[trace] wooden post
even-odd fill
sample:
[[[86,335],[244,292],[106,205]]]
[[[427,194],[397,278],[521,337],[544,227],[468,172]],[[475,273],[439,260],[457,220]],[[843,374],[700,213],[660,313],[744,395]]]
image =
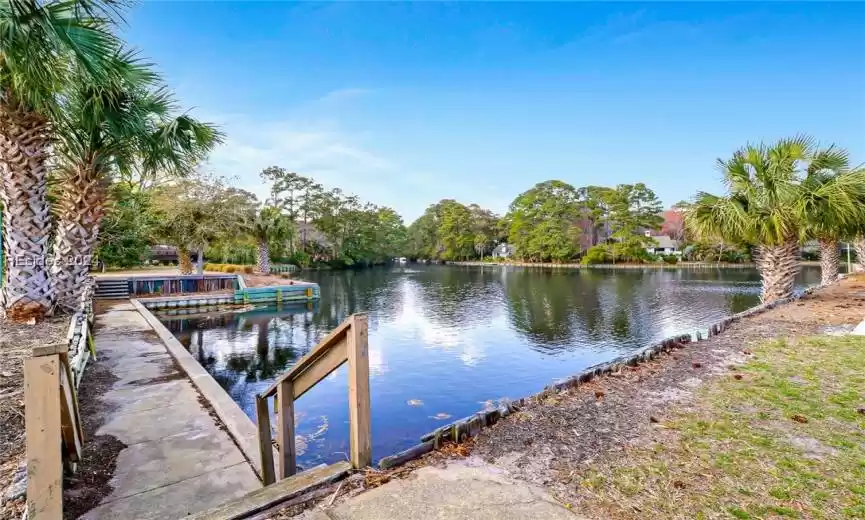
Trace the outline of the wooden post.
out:
[[[349,417],[350,439],[350,456],[352,467],[358,469],[370,466],[372,462],[371,443],[370,395],[369,374],[368,329],[367,315],[363,314],[356,314],[350,317],[351,323],[347,337],[347,349],[349,380]]]
[[[276,406],[278,410],[277,437],[280,452],[279,459],[279,478],[284,479],[296,473],[295,437],[294,410],[293,385],[292,380],[284,380],[278,385]]]
[[[265,486],[275,483],[275,477],[271,431],[269,409],[267,401],[267,397],[256,396],[256,408],[259,443],[259,451],[261,462],[262,479]]]
[[[24,364],[25,380],[25,418],[28,484],[27,489],[28,518],[34,520],[60,520],[63,516],[63,478],[60,379],[60,361],[58,355],[26,359]]]
[[[60,372],[61,404],[61,427],[63,439],[71,462],[78,462],[81,457],[83,439],[80,435],[81,431],[80,426],[80,418],[78,413],[77,398],[75,394],[74,380],[69,375],[68,364],[61,362]]]

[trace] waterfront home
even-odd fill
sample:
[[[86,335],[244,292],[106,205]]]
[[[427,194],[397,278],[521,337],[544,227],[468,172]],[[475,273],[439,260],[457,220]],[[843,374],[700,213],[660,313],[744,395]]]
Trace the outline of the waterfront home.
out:
[[[501,243],[496,246],[493,250],[491,254],[494,258],[499,258],[506,259],[515,256],[516,251],[515,247],[506,243]]]
[[[645,235],[651,238],[657,243],[647,247],[646,252],[654,254],[671,255],[681,255],[680,246],[680,241],[672,239],[666,235],[651,235],[648,231]]]

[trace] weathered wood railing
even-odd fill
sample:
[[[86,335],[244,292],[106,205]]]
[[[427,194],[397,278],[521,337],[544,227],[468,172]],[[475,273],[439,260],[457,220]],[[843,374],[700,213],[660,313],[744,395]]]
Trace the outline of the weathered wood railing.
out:
[[[368,335],[367,315],[363,314],[354,314],[332,331],[313,349],[256,398],[256,408],[263,483],[268,486],[276,481],[274,466],[273,443],[268,399],[274,396],[274,408],[277,417],[276,442],[278,453],[279,478],[283,479],[296,473],[294,402],[319,382],[343,364],[348,362],[349,394],[350,461],[353,468],[359,469],[371,465],[371,441]]]
[[[56,520],[62,518],[63,488],[63,476],[64,466],[73,472],[80,459],[84,436],[78,405],[77,390],[89,358],[95,355],[91,332],[93,323],[92,295],[94,290],[91,284],[83,293],[79,310],[72,316],[66,342],[33,348],[31,359],[26,359],[24,365],[25,391],[25,428],[27,459],[27,518],[37,520]]]

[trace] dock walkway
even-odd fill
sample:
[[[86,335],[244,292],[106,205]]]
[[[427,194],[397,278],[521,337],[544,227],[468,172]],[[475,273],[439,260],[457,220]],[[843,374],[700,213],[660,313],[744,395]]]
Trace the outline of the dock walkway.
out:
[[[95,340],[99,363],[108,368],[117,379],[110,390],[102,396],[105,413],[104,421],[96,435],[112,435],[127,445],[118,455],[116,468],[110,483],[114,490],[98,505],[80,518],[88,520],[117,519],[176,519],[211,508],[261,487],[261,483],[234,442],[200,403],[198,392],[186,376],[177,366],[161,340],[144,318],[129,302],[107,302],[96,318]]]

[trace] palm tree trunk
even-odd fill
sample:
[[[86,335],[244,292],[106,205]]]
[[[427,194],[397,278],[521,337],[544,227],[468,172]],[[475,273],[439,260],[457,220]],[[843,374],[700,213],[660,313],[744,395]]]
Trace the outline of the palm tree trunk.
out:
[[[60,190],[58,204],[60,217],[55,236],[50,273],[55,285],[57,301],[60,307],[68,311],[74,312],[80,304],[80,299],[89,278],[91,259],[97,243],[101,221],[104,214],[105,186],[102,180],[92,180],[98,176],[84,168],[65,179]]]
[[[195,267],[196,274],[203,275],[204,271],[204,247],[198,247],[196,251],[197,255]]]
[[[840,256],[839,245],[838,241],[833,239],[819,239],[820,249],[821,279],[823,285],[829,284],[837,280],[839,275]]]
[[[259,240],[257,246],[257,267],[258,271],[262,274],[270,274],[269,246],[266,240]]]
[[[856,252],[857,258],[857,271],[865,271],[865,236],[858,236],[852,244]]]
[[[48,174],[46,166],[50,142],[48,121],[37,113],[22,108],[13,101],[7,91],[0,105],[0,199],[4,208],[2,222],[3,249],[5,257],[2,289],[0,293],[0,313],[14,321],[24,322],[34,319],[39,320],[52,311],[54,301],[54,290],[49,274],[46,260],[51,220],[47,198],[47,184]]]
[[[792,296],[796,276],[799,269],[799,246],[797,240],[788,240],[785,244],[774,246],[768,246],[762,245],[755,248],[755,261],[762,278],[762,288],[761,301],[766,303]]]
[[[193,274],[193,266],[188,248],[184,247],[177,247],[178,264],[180,275],[189,275]]]

